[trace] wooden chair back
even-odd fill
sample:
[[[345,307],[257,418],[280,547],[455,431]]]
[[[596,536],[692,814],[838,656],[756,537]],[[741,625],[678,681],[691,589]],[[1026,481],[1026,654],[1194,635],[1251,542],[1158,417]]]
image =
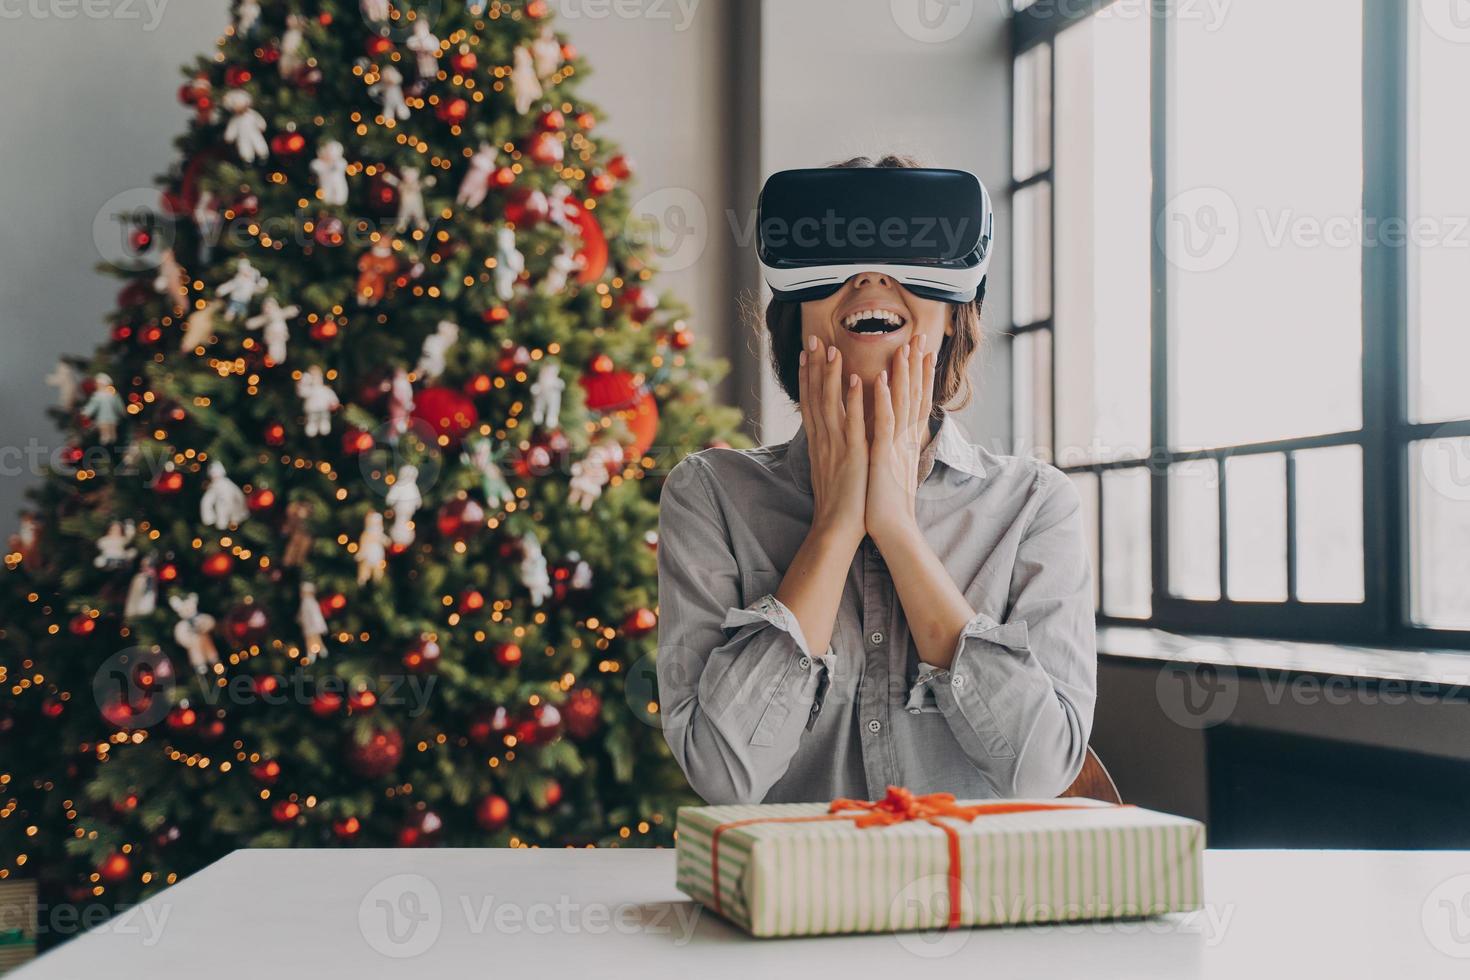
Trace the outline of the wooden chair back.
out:
[[[1061,794],[1061,798],[1077,797],[1093,799],[1116,804],[1123,802],[1114,782],[1098,756],[1089,745],[1082,769],[1069,788]]]

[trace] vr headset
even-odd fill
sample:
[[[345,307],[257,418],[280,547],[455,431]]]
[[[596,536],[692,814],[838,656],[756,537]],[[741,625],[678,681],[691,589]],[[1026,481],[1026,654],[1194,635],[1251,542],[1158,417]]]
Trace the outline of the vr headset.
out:
[[[821,168],[775,172],[764,184],[758,207],[758,254],[765,280],[779,301],[804,302],[829,297],[860,271],[874,271],[891,277],[916,296],[958,304],[983,298],[994,241],[994,216],[989,193],[976,175],[960,170],[903,168]]]

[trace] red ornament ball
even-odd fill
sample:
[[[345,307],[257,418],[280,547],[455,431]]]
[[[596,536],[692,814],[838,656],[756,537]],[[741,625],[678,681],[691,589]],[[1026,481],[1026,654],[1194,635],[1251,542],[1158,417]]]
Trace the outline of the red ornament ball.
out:
[[[89,635],[95,631],[96,627],[96,620],[86,613],[79,613],[70,621],[69,628],[74,635],[81,636]]]
[[[598,731],[601,726],[602,699],[596,692],[587,688],[577,688],[570,696],[562,708],[567,732],[575,739],[587,739]]]
[[[275,422],[268,425],[264,432],[264,439],[267,445],[274,447],[280,447],[286,442],[286,430],[284,425],[278,422]]]
[[[304,134],[294,131],[279,133],[270,140],[271,152],[276,156],[283,159],[292,159],[303,153],[308,145]]]
[[[236,88],[248,83],[253,77],[252,73],[248,68],[238,65],[232,65],[225,70],[224,81],[227,87]]]
[[[553,780],[546,784],[537,803],[539,811],[549,811],[559,805],[563,798],[563,791],[559,782]]]
[[[104,860],[97,870],[101,880],[114,885],[124,880],[131,874],[131,861],[127,856],[119,852],[114,852]]]
[[[259,513],[268,510],[276,504],[276,494],[270,488],[256,488],[247,497],[247,505],[252,512]]]
[[[471,538],[485,526],[486,517],[483,507],[473,499],[466,497],[446,502],[441,508],[437,516],[436,523],[440,534],[449,539],[462,541]]]
[[[180,492],[184,485],[184,477],[178,470],[167,470],[159,474],[154,482],[153,489],[161,496],[171,496]]]
[[[559,110],[553,109],[542,113],[538,120],[538,124],[541,129],[547,131],[558,131],[565,128],[565,115]]]
[[[272,806],[272,817],[279,823],[291,823],[299,817],[302,809],[299,803],[289,800],[279,800]]]
[[[645,608],[640,608],[631,613],[624,623],[624,632],[630,636],[640,636],[652,631],[657,625],[657,616],[652,610]]]
[[[388,37],[378,36],[373,36],[367,42],[365,47],[367,54],[371,57],[379,57],[391,53],[394,47],[392,41]]]
[[[518,644],[511,642],[504,642],[497,645],[495,653],[496,660],[502,667],[511,668],[519,665],[523,658],[523,651]]]
[[[310,709],[315,716],[323,718],[330,717],[340,711],[344,702],[342,697],[334,692],[328,691],[322,691],[315,695],[310,704]]]
[[[435,113],[441,121],[451,125],[461,125],[468,116],[470,107],[468,101],[462,98],[453,98],[441,102]]]
[[[355,815],[333,821],[332,828],[334,836],[340,840],[351,840],[357,837],[361,830],[361,822]]]
[[[462,439],[479,421],[478,411],[473,401],[459,389],[441,386],[427,388],[416,394],[412,416],[425,422],[442,438],[441,443],[446,449],[455,449]]]
[[[358,455],[373,448],[375,442],[371,433],[355,428],[349,428],[343,437],[343,452],[348,455]]]
[[[565,159],[565,148],[562,140],[552,132],[540,132],[532,140],[528,151],[531,158],[536,162],[547,166],[558,165]]]
[[[450,59],[450,66],[455,73],[465,76],[472,74],[478,66],[478,56],[466,46],[462,46]]]
[[[413,847],[432,846],[438,843],[443,827],[443,819],[431,809],[413,813],[398,834],[398,845],[404,847]]]
[[[327,215],[320,218],[315,224],[313,238],[316,243],[327,248],[333,248],[341,246],[345,241],[346,232],[345,225],[341,219],[333,215]]]
[[[509,804],[503,797],[496,795],[490,795],[483,798],[477,805],[475,811],[475,818],[478,825],[487,832],[495,832],[501,830],[510,822],[510,809]]]
[[[259,645],[268,638],[270,627],[270,617],[264,608],[252,602],[235,605],[226,615],[224,622],[224,632],[229,641],[237,647],[247,647]]]
[[[281,765],[275,760],[266,760],[251,767],[252,778],[266,786],[274,785],[278,780],[281,774]]]
[[[428,673],[436,670],[442,655],[442,651],[440,646],[432,635],[425,634],[404,654],[403,661],[405,669],[417,673]]]
[[[376,780],[386,777],[394,771],[402,760],[404,740],[402,734],[395,729],[380,729],[369,736],[367,742],[359,743],[349,735],[346,751],[346,762],[350,770],[364,779]]]
[[[611,158],[607,164],[607,172],[619,180],[627,180],[632,174],[632,162],[625,156],[620,154]]]
[[[202,572],[208,577],[218,579],[226,578],[232,571],[236,562],[233,556],[226,552],[215,552],[205,559],[201,566]]]

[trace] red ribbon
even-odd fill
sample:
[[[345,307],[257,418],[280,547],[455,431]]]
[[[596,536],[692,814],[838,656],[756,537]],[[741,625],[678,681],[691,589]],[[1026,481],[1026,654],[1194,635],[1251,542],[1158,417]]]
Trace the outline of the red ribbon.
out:
[[[917,796],[906,788],[890,786],[884,798],[877,801],[838,799],[831,803],[827,814],[786,817],[759,817],[729,822],[715,827],[711,839],[711,871],[715,912],[723,915],[719,875],[719,840],[729,830],[757,824],[823,822],[850,818],[859,829],[888,826],[919,820],[927,822],[943,830],[947,837],[949,856],[947,875],[949,896],[948,929],[960,926],[962,876],[959,832],[949,820],[969,822],[982,816],[1044,811],[1098,809],[1098,807],[1080,807],[1075,804],[997,801],[960,806],[952,793],[936,793]],[[1107,808],[1130,805],[1108,803]]]

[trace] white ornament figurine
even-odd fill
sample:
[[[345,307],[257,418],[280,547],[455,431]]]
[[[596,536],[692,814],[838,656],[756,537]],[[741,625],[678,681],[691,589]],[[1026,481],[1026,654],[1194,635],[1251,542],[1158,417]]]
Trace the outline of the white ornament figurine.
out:
[[[423,177],[417,167],[404,167],[399,175],[388,173],[383,174],[384,182],[398,189],[399,203],[397,231],[401,233],[406,232],[411,226],[420,230],[427,230],[430,226],[425,210],[423,190],[434,185],[437,179],[433,177]]]
[[[157,607],[158,578],[156,568],[156,561],[152,555],[147,555],[142,560],[139,568],[130,583],[124,606],[124,618],[129,621],[136,621],[153,613]]]
[[[545,24],[538,36],[531,46],[537,74],[543,80],[548,79],[560,69],[563,63],[561,43],[558,41],[550,24]]]
[[[449,350],[458,340],[461,328],[453,321],[441,320],[437,326],[436,332],[424,340],[420,359],[415,369],[416,375],[425,380],[432,380],[443,374],[446,369],[446,358]]]
[[[593,577],[590,565],[575,550],[567,553],[567,559],[575,563],[574,570],[569,583],[571,590],[585,590],[591,586]]]
[[[75,408],[79,384],[77,374],[74,368],[64,361],[60,361],[49,375],[44,379],[46,384],[57,389],[58,406],[65,412],[71,412]]]
[[[218,242],[223,220],[214,194],[207,190],[201,192],[193,212],[193,218],[199,235],[199,258],[202,263],[207,264],[212,261],[213,249]]]
[[[253,35],[258,24],[262,9],[258,0],[240,0],[236,13],[236,34],[241,37]]]
[[[438,60],[441,48],[440,38],[431,33],[431,26],[427,19],[421,17],[415,20],[412,33],[405,43],[406,47],[416,55],[416,65],[419,78],[426,82],[437,77],[438,71]]]
[[[524,46],[517,46],[514,52],[511,80],[518,114],[523,115],[527,114],[535,103],[543,97],[544,93],[538,77],[532,52]]]
[[[331,428],[331,413],[340,407],[340,400],[332,388],[326,384],[321,367],[313,365],[303,373],[297,385],[297,393],[302,398],[305,415],[305,434],[309,437],[329,435]]]
[[[203,523],[221,531],[243,524],[250,517],[245,495],[238,485],[230,479],[222,463],[215,461],[208,466],[209,482],[200,500],[200,516]]]
[[[363,530],[358,542],[356,557],[358,568],[357,584],[364,585],[371,581],[381,581],[386,569],[386,549],[388,538],[384,531],[382,514],[370,510],[365,517]]]
[[[279,70],[282,78],[291,79],[304,67],[306,60],[303,53],[305,20],[301,15],[292,13],[287,18],[287,25],[280,42]]]
[[[470,209],[477,209],[482,205],[488,194],[490,184],[497,162],[496,149],[487,143],[483,143],[471,159],[469,168],[462,182],[457,195],[457,203]]]
[[[219,300],[213,300],[197,310],[187,318],[185,329],[180,342],[180,352],[191,351],[203,345],[213,336],[215,317],[223,305]]]
[[[532,424],[554,429],[559,423],[562,394],[567,384],[559,375],[559,364],[553,360],[547,360],[540,367],[536,381],[532,383],[533,405]]]
[[[572,188],[567,184],[558,181],[546,201],[546,208],[549,218],[560,228],[569,234],[580,236],[581,228],[576,219],[576,205]]]
[[[174,251],[170,248],[163,253],[160,263],[159,272],[154,281],[154,288],[156,292],[172,301],[172,309],[176,316],[182,314],[186,308],[188,293],[187,276],[178,262]]]
[[[520,575],[522,583],[530,593],[533,604],[539,606],[553,592],[545,558],[538,541],[533,534],[528,533],[521,538],[524,556],[520,565]]]
[[[286,361],[290,331],[288,321],[299,315],[301,309],[297,306],[282,307],[274,297],[268,297],[263,300],[260,314],[245,321],[246,329],[255,330],[263,328],[268,358],[276,364],[281,364]]]
[[[253,108],[250,93],[236,88],[226,93],[222,100],[225,107],[231,114],[231,118],[225,129],[224,140],[234,144],[241,159],[246,164],[265,159],[269,154],[269,148],[264,136],[266,124],[263,116]]]
[[[343,145],[334,139],[323,144],[311,166],[321,191],[323,203],[333,207],[341,207],[347,205],[349,197],[348,168]]]
[[[108,446],[116,441],[118,424],[124,411],[124,405],[109,375],[105,373],[99,373],[94,376],[95,389],[89,400],[80,410],[80,414],[92,421],[97,427],[100,442]]]
[[[213,616],[198,611],[198,596],[196,592],[183,596],[175,595],[169,597],[169,604],[180,618],[174,629],[174,640],[186,650],[190,663],[198,674],[202,675],[219,664],[219,656],[211,634],[216,622]]]
[[[603,489],[610,480],[608,469],[609,458],[605,449],[600,445],[593,445],[583,459],[573,462],[571,469],[569,502],[585,511],[589,511],[597,499],[601,496]]]
[[[380,23],[388,20],[390,15],[389,4],[388,0],[360,0],[360,7],[363,17],[371,23]]]
[[[369,94],[380,101],[384,121],[394,120],[405,121],[410,118],[410,111],[404,96],[402,75],[392,64],[382,68],[379,81],[369,87]]]
[[[422,495],[417,485],[418,471],[416,466],[405,464],[399,468],[394,482],[386,494],[386,503],[394,510],[394,520],[390,533],[393,544],[400,547],[407,547],[413,543],[415,535],[413,519],[417,511],[422,505]]]
[[[585,264],[585,260],[577,255],[569,243],[563,242],[561,248],[553,258],[542,282],[543,292],[548,295],[558,295],[566,290],[571,275],[576,272]]]
[[[498,465],[500,454],[495,449],[490,437],[476,436],[467,442],[465,451],[462,455],[462,461],[473,467],[481,476],[482,491],[488,507],[498,509],[513,498],[513,493]]]
[[[524,255],[517,249],[514,229],[504,225],[497,232],[497,242],[495,278],[497,296],[506,303],[513,298],[515,284],[525,269]]]
[[[241,258],[238,263],[234,276],[218,288],[216,295],[228,301],[225,313],[226,320],[232,322],[247,312],[253,299],[268,287],[269,281],[247,259]]]
[[[299,587],[298,623],[302,632],[308,663],[326,655],[327,649],[325,642],[328,628],[318,600],[314,583],[302,582]]]
[[[99,553],[94,560],[94,567],[111,572],[117,571],[127,566],[136,556],[136,551],[131,545],[136,533],[134,522],[113,520],[109,525],[108,531],[95,542]]]
[[[415,405],[412,383],[407,372],[400,366],[395,371],[393,378],[389,384],[389,399],[390,441],[396,444],[397,440],[407,432],[412,412]]]

